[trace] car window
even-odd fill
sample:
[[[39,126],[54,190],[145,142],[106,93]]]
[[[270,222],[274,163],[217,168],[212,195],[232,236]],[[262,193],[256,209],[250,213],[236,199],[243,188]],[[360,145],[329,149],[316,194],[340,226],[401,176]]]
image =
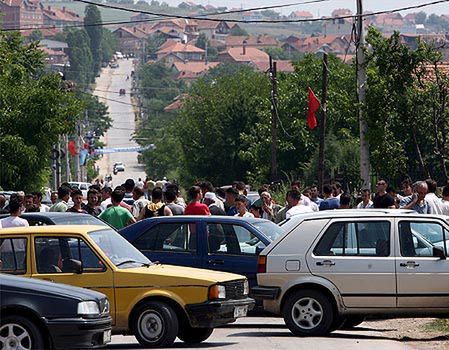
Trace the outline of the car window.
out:
[[[327,256],[331,255],[344,256],[390,256],[390,223],[378,221],[364,221],[362,222],[339,222],[331,224],[322,237],[314,250],[314,254],[318,256]]]
[[[195,223],[162,223],[154,226],[149,229],[134,242],[134,246],[139,250],[162,251],[191,252],[196,252],[196,234],[192,228],[195,227]]]
[[[38,273],[69,273],[73,271],[71,264],[74,261],[80,262],[83,269],[83,273],[94,272],[100,272],[105,271],[105,267],[103,263],[86,243],[82,240],[78,238],[58,237],[39,237],[35,239],[35,252],[37,269]]]
[[[401,255],[405,257],[412,257],[416,256],[429,257],[433,257],[433,247],[435,246],[443,248],[447,256],[449,244],[449,234],[448,230],[438,223],[430,222],[421,222],[401,221],[399,224],[399,234]]]
[[[285,233],[284,229],[271,221],[265,220],[267,221],[262,221],[252,222],[250,223],[254,226],[272,241],[273,241],[280,236]]]
[[[265,246],[263,242],[255,235],[243,226],[238,225],[207,223],[208,247],[208,253],[214,253],[238,255],[257,255]]]
[[[91,215],[81,215],[77,213],[67,213],[67,215],[55,216],[52,217],[54,224],[59,225],[93,225],[108,226],[105,222],[98,218]]]
[[[26,256],[27,242],[27,238],[7,238],[3,239],[0,239],[0,271],[5,273],[16,274],[25,274],[27,270],[26,266],[27,266]]]

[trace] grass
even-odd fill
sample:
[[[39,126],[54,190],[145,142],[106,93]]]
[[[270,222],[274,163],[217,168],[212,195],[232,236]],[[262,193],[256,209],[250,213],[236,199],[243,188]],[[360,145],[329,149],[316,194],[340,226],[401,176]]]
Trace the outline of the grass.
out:
[[[425,325],[424,329],[429,332],[449,332],[449,319],[436,319],[430,323],[426,325]]]

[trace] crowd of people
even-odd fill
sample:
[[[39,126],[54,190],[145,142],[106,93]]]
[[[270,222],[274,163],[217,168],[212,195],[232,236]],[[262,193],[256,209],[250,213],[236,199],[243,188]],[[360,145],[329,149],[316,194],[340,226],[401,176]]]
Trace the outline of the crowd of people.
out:
[[[408,179],[403,181],[401,194],[392,188],[385,179],[379,179],[376,184],[376,192],[373,196],[369,189],[362,189],[359,203],[353,203],[353,197],[342,190],[342,186],[337,182],[323,186],[322,197],[316,185],[304,188],[299,181],[292,182],[286,194],[284,203],[275,203],[270,185],[263,185],[258,190],[258,198],[249,199],[246,184],[237,180],[230,186],[215,188],[210,182],[204,181],[189,188],[187,192],[188,202],[182,198],[178,185],[165,180],[156,182],[128,179],[125,183],[114,188],[96,183],[90,186],[86,201],[81,190],[66,183],[61,185],[56,192],[52,192],[50,196],[52,205],[48,206],[42,203],[42,195],[39,191],[28,194],[22,192],[12,193],[7,206],[5,197],[0,194],[0,212],[10,213],[9,217],[0,220],[0,227],[27,226],[27,221],[19,217],[22,212],[62,212],[83,213],[96,216],[118,229],[143,219],[158,216],[185,215],[222,215],[263,218],[277,223],[299,214],[336,209],[366,209],[371,208],[400,209],[410,209],[422,214],[438,214],[449,215],[449,184],[442,188],[442,197],[437,196],[437,183],[432,179],[414,182]]]

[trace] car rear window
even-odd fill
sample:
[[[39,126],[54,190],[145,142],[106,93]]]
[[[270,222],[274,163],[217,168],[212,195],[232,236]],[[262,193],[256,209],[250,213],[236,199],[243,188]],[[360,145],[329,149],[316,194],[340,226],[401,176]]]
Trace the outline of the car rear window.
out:
[[[99,219],[95,217],[90,215],[85,215],[76,214],[72,215],[66,215],[59,217],[53,217],[52,220],[53,220],[55,224],[70,225],[96,225],[105,226],[109,227],[106,223]]]

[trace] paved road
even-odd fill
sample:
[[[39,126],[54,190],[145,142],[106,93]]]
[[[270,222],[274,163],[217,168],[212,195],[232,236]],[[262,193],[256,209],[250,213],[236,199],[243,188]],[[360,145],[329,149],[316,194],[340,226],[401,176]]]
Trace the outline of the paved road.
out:
[[[408,350],[415,349],[410,345],[399,342],[385,336],[379,331],[363,327],[363,324],[352,331],[341,331],[335,332],[327,337],[318,337],[302,338],[294,337],[285,326],[282,319],[278,318],[260,318],[252,317],[239,320],[235,324],[229,325],[224,328],[215,329],[211,337],[204,344],[193,346],[188,346],[178,340],[174,343],[174,348],[209,349],[225,349],[266,350],[270,349],[283,350],[288,350],[292,349],[299,350],[330,350],[335,349],[356,350]],[[139,349],[138,343],[133,336],[113,336],[112,341],[106,349]]]
[[[131,104],[130,92],[131,90],[131,78],[126,80],[127,75],[130,76],[133,69],[132,60],[123,59],[118,61],[120,67],[115,69],[108,68],[104,68],[101,75],[97,80],[96,90],[94,94],[101,98],[100,100],[108,105],[109,109],[109,113],[113,121],[112,127],[102,140],[106,144],[105,147],[130,147],[137,146],[137,143],[131,139],[135,129],[135,119],[134,108]],[[113,164],[116,162],[122,162],[125,166],[125,172],[121,172],[113,176],[113,186],[121,185],[128,178],[132,178],[136,180],[141,176],[142,180],[145,176],[143,165],[138,164],[137,159],[137,152],[132,153],[116,153],[104,155],[102,159],[97,164],[100,168],[100,176],[104,176],[108,174],[112,174]],[[126,91],[126,96],[120,96],[119,91],[123,87]]]

